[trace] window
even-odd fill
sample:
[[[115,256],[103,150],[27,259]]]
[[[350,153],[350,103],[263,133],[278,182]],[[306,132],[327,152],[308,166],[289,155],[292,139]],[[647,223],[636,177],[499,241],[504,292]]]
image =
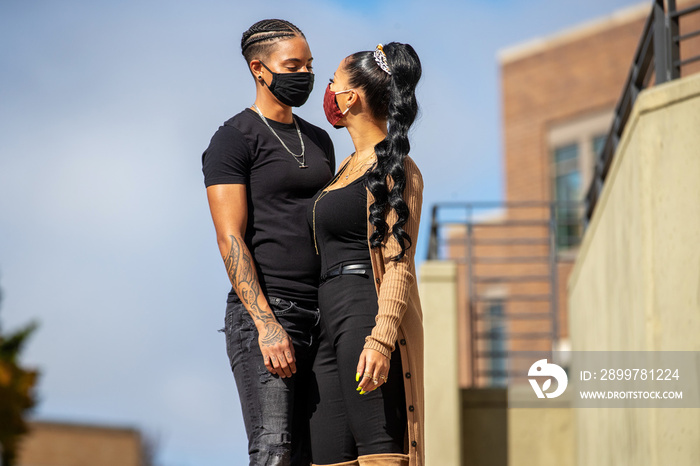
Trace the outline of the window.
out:
[[[488,341],[488,349],[492,354],[490,361],[490,370],[493,372],[490,378],[491,382],[491,386],[506,386],[508,378],[507,369],[507,346],[506,325],[504,313],[504,303],[500,300],[496,300],[487,303],[487,314],[489,319],[490,329],[490,338]]]
[[[605,111],[556,124],[549,129],[549,142],[551,161],[552,198],[556,203],[556,242],[560,252],[575,248],[580,242],[583,231],[582,221],[584,197],[590,185],[595,166],[604,147],[612,116],[611,111]]]
[[[596,162],[601,158],[601,154],[606,142],[607,136],[606,134],[603,134],[593,137],[592,143],[594,159]]]
[[[557,226],[557,246],[564,249],[572,247],[578,244],[581,234],[580,209],[578,203],[581,199],[581,178],[579,158],[579,144],[570,144],[554,150],[555,173],[554,183],[555,191]]]

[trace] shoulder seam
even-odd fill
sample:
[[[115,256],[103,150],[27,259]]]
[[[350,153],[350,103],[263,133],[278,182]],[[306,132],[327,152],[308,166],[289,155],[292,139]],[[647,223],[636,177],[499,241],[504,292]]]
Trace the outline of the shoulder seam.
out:
[[[245,133],[244,133],[234,125],[227,123],[236,117],[232,117],[232,118],[226,121],[221,127],[222,128],[229,128],[237,133],[241,137],[244,142],[248,152],[249,157],[253,158],[252,157],[253,152]]]

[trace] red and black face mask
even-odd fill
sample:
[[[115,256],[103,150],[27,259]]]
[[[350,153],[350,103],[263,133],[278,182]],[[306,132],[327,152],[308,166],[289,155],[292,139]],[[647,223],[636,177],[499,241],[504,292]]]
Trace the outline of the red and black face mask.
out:
[[[330,89],[330,84],[329,82],[324,95],[324,101],[323,103],[324,109],[328,122],[337,129],[343,128],[343,125],[338,125],[338,123],[348,111],[350,108],[349,106],[345,111],[341,111],[336,100],[336,95],[349,92],[355,90],[351,89],[335,92]]]

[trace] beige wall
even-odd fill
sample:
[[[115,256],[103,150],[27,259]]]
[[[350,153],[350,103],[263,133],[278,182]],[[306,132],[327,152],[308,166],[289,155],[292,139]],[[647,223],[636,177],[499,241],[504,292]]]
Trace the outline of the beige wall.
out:
[[[507,392],[505,388],[474,388],[462,390],[462,403],[463,415],[462,430],[464,466],[509,466],[509,446],[510,438],[508,430],[510,421]]]
[[[138,431],[132,429],[112,428],[96,426],[47,422],[31,422],[30,427],[30,432],[22,442],[17,466],[142,466],[141,458],[142,450],[141,437]]]
[[[571,406],[571,394],[566,392],[550,404],[543,408],[508,408],[508,466],[575,466],[575,445],[574,410]],[[525,400],[531,400],[532,394],[532,389],[530,385],[510,385],[508,389],[508,397],[509,403]]]
[[[457,265],[450,261],[426,261],[421,265],[419,282],[425,337],[424,341],[425,349],[425,438],[426,466],[461,466],[461,408],[458,379],[457,324]]]
[[[569,281],[570,328],[573,350],[668,351],[674,350],[700,351],[700,176],[700,76],[695,75],[647,90],[640,95],[621,140],[606,183],[581,247]],[[700,409],[580,409],[576,411],[578,466],[631,464],[649,466],[700,464]]]

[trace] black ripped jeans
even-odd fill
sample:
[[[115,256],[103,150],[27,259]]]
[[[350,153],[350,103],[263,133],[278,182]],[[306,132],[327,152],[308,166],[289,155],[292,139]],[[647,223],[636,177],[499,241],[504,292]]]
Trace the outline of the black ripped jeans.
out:
[[[310,463],[307,397],[309,387],[314,348],[317,342],[319,325],[319,309],[305,309],[288,300],[270,297],[268,301],[277,319],[293,341],[295,351],[297,372],[290,378],[282,378],[269,372],[265,366],[258,342],[258,333],[253,320],[233,290],[228,297],[224,331],[226,335],[227,351],[239,394],[247,436],[250,465],[306,466]]]

